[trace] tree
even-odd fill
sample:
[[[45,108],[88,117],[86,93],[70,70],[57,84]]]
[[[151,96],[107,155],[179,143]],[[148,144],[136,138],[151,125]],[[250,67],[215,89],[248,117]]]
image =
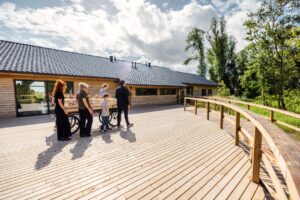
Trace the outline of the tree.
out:
[[[207,51],[207,60],[210,67],[209,69],[210,79],[220,84],[223,80],[226,87],[230,89],[230,93],[235,93],[237,74],[235,63],[235,42],[233,38],[229,36],[226,32],[226,22],[223,18],[217,19],[213,18],[212,20],[210,29],[208,33],[207,37],[210,47]]]
[[[257,80],[261,87],[260,91],[264,100],[266,94],[275,94],[277,98],[278,107],[284,109],[286,108],[284,100],[284,91],[290,80],[294,79],[298,74],[296,66],[297,66],[297,62],[295,62],[295,52],[298,51],[295,45],[288,43],[296,37],[292,33],[293,28],[299,24],[299,13],[292,11],[297,11],[299,8],[299,1],[293,0],[262,0],[261,7],[257,12],[249,14],[249,19],[244,24],[247,30],[247,39],[250,43],[249,47],[251,56],[251,60],[249,70],[256,73]]]
[[[206,33],[202,30],[197,28],[193,28],[191,32],[188,35],[186,39],[187,46],[185,47],[185,51],[190,51],[188,50],[192,49],[192,56],[186,58],[183,64],[186,65],[188,65],[191,61],[196,60],[198,61],[198,68],[197,73],[199,76],[206,77],[207,71],[206,67],[204,51],[205,51],[204,42],[204,33]]]
[[[244,90],[242,86],[242,77],[244,76],[246,69],[247,71],[248,61],[248,55],[247,47],[236,54],[235,61],[237,77],[236,79],[235,94],[236,96],[240,96],[243,94]]]

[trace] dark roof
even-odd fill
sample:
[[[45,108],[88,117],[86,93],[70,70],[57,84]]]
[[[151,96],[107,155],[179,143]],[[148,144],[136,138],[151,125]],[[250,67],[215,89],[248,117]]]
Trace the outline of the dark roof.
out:
[[[115,62],[110,62],[109,58],[102,57],[53,49],[30,45],[0,40],[0,71],[5,72],[13,72],[37,74],[62,75],[88,77],[95,77],[117,79],[124,79],[128,84],[143,85],[177,86],[185,86],[185,84],[203,84],[216,86],[217,84],[202,77],[191,74],[174,71],[168,68],[155,66],[150,67],[140,63],[136,63],[136,68],[132,68],[132,63],[128,61],[118,60]]]

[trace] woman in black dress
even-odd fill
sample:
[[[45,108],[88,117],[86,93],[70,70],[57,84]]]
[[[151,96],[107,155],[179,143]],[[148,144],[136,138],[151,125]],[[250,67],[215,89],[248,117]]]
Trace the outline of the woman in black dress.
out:
[[[57,82],[56,80],[55,86],[53,92],[53,94],[55,105],[56,124],[57,130],[57,139],[60,141],[66,141],[70,140],[71,134],[69,121],[68,120],[67,111],[64,105],[64,93],[67,87],[66,86],[65,82],[61,81],[63,80],[58,80]]]

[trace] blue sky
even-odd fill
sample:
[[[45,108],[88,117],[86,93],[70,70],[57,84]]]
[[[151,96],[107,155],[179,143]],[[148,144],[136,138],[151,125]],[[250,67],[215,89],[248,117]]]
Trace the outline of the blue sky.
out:
[[[259,7],[259,3],[254,0],[167,0],[163,1],[157,0],[22,0],[14,0],[10,1],[0,1],[0,39],[13,41],[60,49],[96,55],[105,56],[113,55],[119,58],[144,62],[149,61],[154,64],[165,66],[181,71],[196,73],[196,63],[187,66],[181,65],[187,54],[184,50],[186,36],[193,27],[197,27],[207,31],[212,17],[224,16],[227,21],[227,32],[234,37],[237,42],[237,50],[242,49],[246,44],[243,23],[247,18],[247,13],[254,11]]]

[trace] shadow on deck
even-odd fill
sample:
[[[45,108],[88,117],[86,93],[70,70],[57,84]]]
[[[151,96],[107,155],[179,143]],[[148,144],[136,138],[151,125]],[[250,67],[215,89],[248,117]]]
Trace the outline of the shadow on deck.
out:
[[[130,129],[113,130],[109,133],[100,134],[98,130],[99,124],[96,119],[93,128],[93,138],[80,138],[76,134],[71,142],[57,142],[53,129],[53,122],[35,123],[0,129],[0,166],[1,170],[0,181],[0,199],[28,199],[32,198],[47,199],[81,198],[88,199],[207,199],[262,199],[266,198],[265,193],[262,187],[250,181],[249,174],[251,165],[244,149],[234,146],[231,135],[224,130],[219,129],[218,125],[212,121],[207,121],[202,114],[197,116],[183,111],[182,107],[174,106],[163,106],[159,107],[138,108],[132,111],[130,119],[135,125]],[[12,124],[19,119],[11,119]]]

